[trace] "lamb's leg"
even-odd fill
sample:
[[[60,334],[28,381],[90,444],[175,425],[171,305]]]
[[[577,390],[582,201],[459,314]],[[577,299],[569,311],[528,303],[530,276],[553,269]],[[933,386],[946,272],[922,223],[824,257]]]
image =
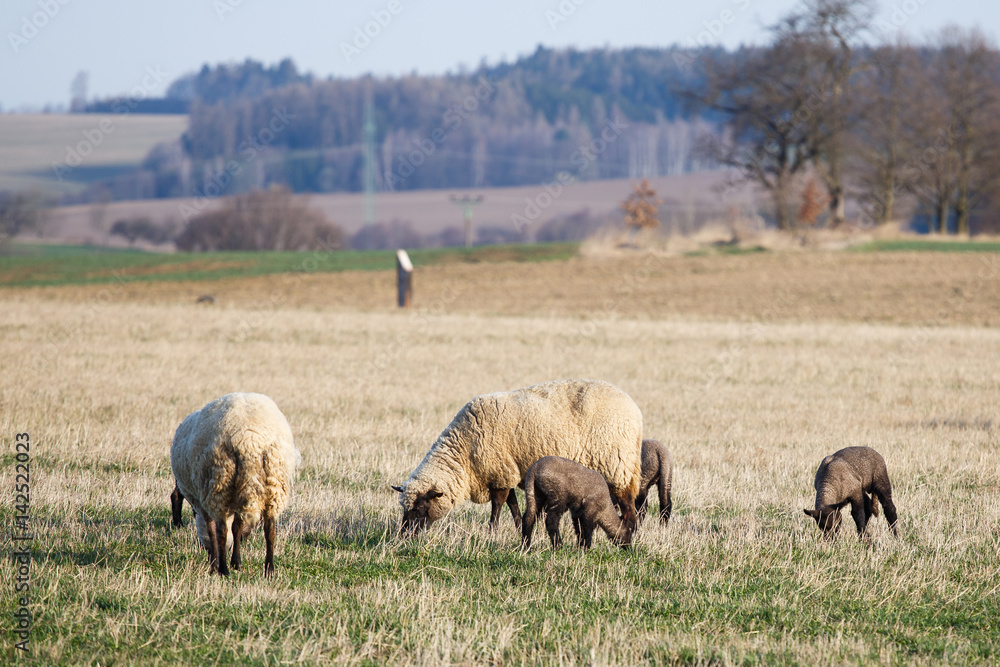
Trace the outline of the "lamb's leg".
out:
[[[637,519],[641,524],[645,519],[647,511],[648,490],[644,492],[640,491],[635,500],[637,511]]]
[[[887,488],[883,489],[876,489],[875,492],[878,496],[878,498],[882,505],[885,517],[894,536],[898,536],[898,531],[897,520],[898,522],[897,512],[891,497],[891,488]]]
[[[506,502],[517,529],[520,530],[522,519],[518,505],[516,493],[514,489],[510,489],[508,493]]]
[[[545,522],[547,532],[550,538],[553,549],[559,548],[562,544],[561,536],[559,530],[559,526],[563,512],[552,509],[547,510]]]
[[[863,502],[851,499],[851,513],[856,525],[859,538],[864,536],[867,522],[867,516]]]
[[[522,549],[526,550],[530,548],[531,541],[535,523],[540,513],[540,506],[537,501],[536,494],[532,480],[528,480],[525,488],[526,494],[526,501],[525,510],[521,526],[522,536]]]
[[[585,518],[584,517],[581,521],[582,536],[581,545],[584,550],[589,550],[592,545],[593,535],[595,528],[595,523]]]
[[[671,484],[669,477],[665,481],[662,477],[658,486],[658,491],[660,506],[660,519],[664,526],[668,524],[672,511]]]
[[[578,546],[583,546],[584,542],[582,520],[579,515],[571,514],[571,520],[576,537]]]
[[[264,570],[264,576],[268,577],[272,576],[275,570],[274,563],[274,545],[276,538],[276,517],[266,512],[263,519],[263,529],[266,548]]]
[[[208,536],[208,542],[207,549],[209,557],[210,568],[210,572],[214,574],[219,572],[219,547],[217,533],[217,526],[215,521],[210,518],[206,518],[206,528]],[[226,543],[223,540],[223,545]]]
[[[232,525],[233,543],[232,554],[230,564],[232,570],[239,570],[241,566],[241,539],[243,535],[243,522],[240,514],[236,514]]]
[[[182,516],[182,510],[184,497],[179,490],[179,487],[175,483],[175,487],[170,496],[172,513],[172,524],[174,528],[183,527]]]

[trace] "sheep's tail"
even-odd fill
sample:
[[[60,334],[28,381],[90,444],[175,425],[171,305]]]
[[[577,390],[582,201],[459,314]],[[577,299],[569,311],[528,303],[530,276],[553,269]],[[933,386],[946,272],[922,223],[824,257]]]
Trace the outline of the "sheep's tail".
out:
[[[252,526],[258,523],[264,508],[266,495],[266,485],[269,477],[268,470],[271,466],[268,454],[271,448],[269,442],[258,442],[263,436],[252,431],[244,431],[238,440],[234,440],[233,445],[235,469],[233,483],[232,509],[240,514],[244,523]]]

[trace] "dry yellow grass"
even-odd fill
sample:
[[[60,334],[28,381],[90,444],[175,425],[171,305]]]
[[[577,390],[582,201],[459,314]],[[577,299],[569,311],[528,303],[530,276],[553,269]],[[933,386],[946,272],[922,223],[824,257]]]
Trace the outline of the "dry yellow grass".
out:
[[[641,262],[441,267],[417,277],[424,312],[400,313],[374,303],[386,275],[310,276],[279,300],[280,278],[216,285],[216,308],[192,303],[206,285],[8,290],[0,294],[1,434],[9,452],[14,432],[28,431],[33,441],[32,505],[38,536],[32,573],[36,622],[33,646],[37,662],[322,662],[400,664],[797,662],[804,664],[990,662],[997,639],[1000,514],[1000,333],[996,329],[994,276],[966,298],[948,300],[949,289],[975,279],[980,259],[940,256],[945,275],[916,270],[917,257],[816,254],[779,258],[693,258],[654,264],[645,279]],[[486,509],[468,504],[413,544],[394,539],[399,511],[388,485],[403,480],[461,405],[473,395],[567,376],[607,379],[628,391],[644,411],[645,434],[665,441],[675,457],[675,516],[667,530],[649,523],[631,553],[617,552],[602,539],[590,555],[539,548],[521,556],[509,520],[496,537],[485,533]],[[169,442],[178,422],[210,399],[236,389],[273,396],[291,423],[304,463],[291,507],[281,521],[275,581],[261,580],[262,543],[256,536],[245,553],[246,570],[227,582],[211,578],[189,531],[168,536]],[[902,523],[902,539],[892,541],[879,518],[872,546],[847,538],[827,545],[801,509],[812,504],[812,478],[822,456],[847,445],[873,445],[886,458]],[[9,457],[0,473],[8,521],[14,468]],[[5,611],[13,607],[9,580],[0,593]],[[843,297],[821,302],[817,283]],[[632,276],[637,286],[631,293],[614,291]],[[787,290],[790,305],[766,300]],[[891,319],[934,326],[897,326]],[[851,283],[864,270],[863,290]]]

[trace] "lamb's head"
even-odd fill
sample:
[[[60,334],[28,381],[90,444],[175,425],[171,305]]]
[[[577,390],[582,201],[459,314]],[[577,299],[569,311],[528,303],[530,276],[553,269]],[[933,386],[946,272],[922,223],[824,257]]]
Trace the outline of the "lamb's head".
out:
[[[400,493],[400,504],[403,510],[400,534],[404,536],[413,535],[428,527],[435,521],[446,515],[451,508],[450,503],[443,499],[444,493],[433,488],[419,492],[409,490],[405,487],[394,486],[390,487]]]
[[[841,513],[838,507],[824,506],[818,509],[804,509],[804,513],[814,519],[821,530],[825,539],[832,539],[840,529],[842,521]]]

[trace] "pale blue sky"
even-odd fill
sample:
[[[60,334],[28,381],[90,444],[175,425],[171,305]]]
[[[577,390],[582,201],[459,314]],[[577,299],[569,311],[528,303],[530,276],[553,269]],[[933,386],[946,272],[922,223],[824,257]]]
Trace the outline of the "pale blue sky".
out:
[[[290,56],[302,70],[321,76],[351,76],[367,72],[379,74],[439,73],[462,66],[474,67],[484,58],[491,63],[529,53],[539,44],[551,47],[658,46],[715,43],[730,47],[767,40],[762,28],[796,7],[796,0],[533,0],[357,0],[350,2],[311,0],[167,0],[3,0],[0,9],[0,107],[5,111],[69,102],[71,80],[79,70],[88,71],[90,98],[129,93],[141,86],[152,96],[161,95],[172,80],[207,63],[241,61],[248,57],[271,64]],[[910,37],[920,40],[951,21],[965,27],[978,26],[994,39],[1000,27],[1000,4],[978,0],[883,0],[875,34],[885,33],[895,20]],[[368,25],[375,38],[355,44],[356,32],[374,20],[372,12],[380,15],[385,26]],[[344,44],[359,50],[345,54]]]

